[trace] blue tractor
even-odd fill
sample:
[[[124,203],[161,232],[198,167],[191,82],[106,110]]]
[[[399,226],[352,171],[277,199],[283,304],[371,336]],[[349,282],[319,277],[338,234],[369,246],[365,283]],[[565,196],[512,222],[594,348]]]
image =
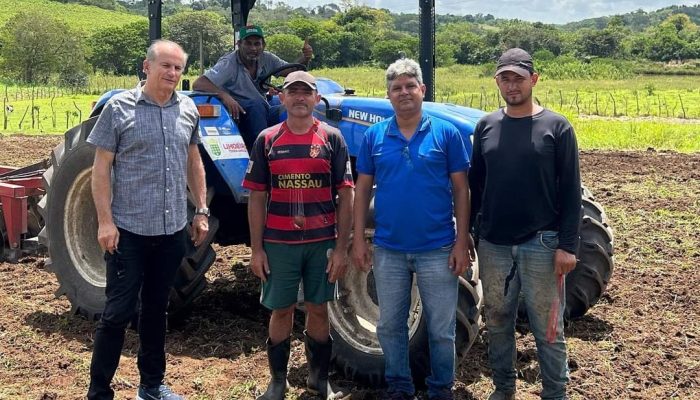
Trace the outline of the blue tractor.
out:
[[[51,166],[44,175],[46,194],[38,205],[45,222],[39,238],[49,249],[48,267],[55,273],[60,285],[57,295],[67,295],[76,313],[93,320],[98,319],[104,306],[105,264],[102,252],[97,242],[97,221],[91,193],[90,182],[94,148],[86,140],[105,102],[120,90],[113,90],[103,95],[96,104],[89,119],[65,133],[65,140],[51,152]],[[202,141],[200,148],[206,171],[208,190],[207,202],[211,211],[209,236],[199,247],[191,249],[182,262],[170,298],[171,315],[185,310],[207,285],[205,274],[217,258],[212,243],[222,246],[249,243],[246,207],[249,194],[241,185],[250,156],[236,124],[220,100],[213,94],[185,91],[196,103],[202,116],[200,126]],[[384,369],[383,355],[375,332],[379,313],[372,272],[363,273],[351,266],[345,278],[339,282],[340,299],[329,306],[333,335],[335,339],[334,358],[336,369],[352,380],[374,386],[382,384]],[[567,282],[567,317],[581,316],[602,294],[612,272],[612,234],[606,224],[603,209],[584,191],[584,237],[579,266]],[[324,100],[316,107],[315,117],[340,129],[348,145],[352,158],[357,155],[364,131],[372,124],[394,114],[387,99],[359,97],[330,79],[318,78],[318,89]],[[460,278],[456,352],[459,359],[465,356],[479,332],[482,293],[478,265]],[[419,296],[414,284],[409,324],[412,371],[420,383],[429,374],[428,338]],[[473,128],[484,112],[456,105],[425,102],[424,109],[427,113],[449,121],[460,129],[470,151]],[[244,24],[253,2],[232,1],[234,27]],[[155,0],[152,15],[152,38],[158,37],[153,27],[160,23],[160,2]],[[373,235],[373,222],[368,220],[368,230],[353,234],[362,234],[371,242]],[[423,66],[427,83],[432,84],[432,66]],[[271,98],[272,104],[279,103],[278,98]]]

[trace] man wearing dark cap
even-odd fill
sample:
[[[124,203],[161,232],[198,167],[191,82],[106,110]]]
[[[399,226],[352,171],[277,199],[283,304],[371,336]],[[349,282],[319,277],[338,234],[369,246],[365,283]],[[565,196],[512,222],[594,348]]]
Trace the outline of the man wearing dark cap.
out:
[[[538,80],[531,56],[523,49],[513,48],[505,52],[498,60],[495,81],[507,106],[483,117],[478,123],[474,133],[472,167],[469,172],[473,213],[477,214],[475,230],[479,238],[478,253],[484,290],[484,311],[489,341],[489,358],[495,389],[489,400],[515,399],[516,385],[515,356],[515,325],[519,295],[523,297],[531,330],[535,338],[543,385],[542,399],[565,399],[568,376],[566,343],[563,332],[563,314],[565,302],[563,284],[566,274],[576,266],[581,206],[578,150],[573,128],[564,117],[533,103],[532,90]]]
[[[240,29],[237,44],[238,49],[221,57],[214,66],[208,70],[193,83],[193,90],[215,93],[221,98],[233,118],[238,121],[238,127],[249,149],[256,137],[262,130],[275,123],[276,113],[271,113],[265,94],[258,85],[259,78],[288,63],[274,54],[265,50],[265,41],[263,29],[256,25],[248,25]],[[313,56],[313,50],[306,39],[302,48],[302,55],[294,62],[307,65]],[[282,71],[278,76],[286,76],[289,71]]]
[[[286,379],[294,312],[296,306],[299,282],[303,282],[304,302],[307,315],[304,339],[309,370],[306,389],[324,399],[348,399],[350,394],[332,388],[327,380],[332,348],[326,302],[336,299],[336,281],[344,275],[347,263],[346,254],[352,222],[353,182],[347,146],[339,130],[315,119],[312,113],[320,98],[317,91],[315,78],[307,72],[297,71],[286,76],[280,98],[287,111],[287,120],[263,130],[254,143],[248,168],[243,186],[251,190],[248,207],[252,255],[250,265],[253,273],[262,280],[261,303],[272,311],[267,342],[267,350],[271,380],[266,392],[258,400],[283,400],[288,383]]]

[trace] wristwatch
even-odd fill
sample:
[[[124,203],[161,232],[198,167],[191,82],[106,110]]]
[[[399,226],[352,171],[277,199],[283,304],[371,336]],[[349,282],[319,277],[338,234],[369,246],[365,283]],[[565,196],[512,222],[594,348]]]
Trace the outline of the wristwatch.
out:
[[[203,215],[207,217],[211,216],[210,215],[210,209],[205,207],[206,208],[196,208],[195,211],[194,215]]]

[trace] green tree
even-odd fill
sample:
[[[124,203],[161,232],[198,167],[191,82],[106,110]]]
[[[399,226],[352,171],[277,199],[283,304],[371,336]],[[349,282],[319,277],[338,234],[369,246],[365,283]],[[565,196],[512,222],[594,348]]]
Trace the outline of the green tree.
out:
[[[435,50],[436,56],[435,58],[436,66],[441,67],[445,67],[453,65],[456,62],[455,55],[458,50],[457,46],[453,44],[443,43],[437,43]]]
[[[415,50],[418,46],[417,39],[410,37],[406,37],[401,40],[395,39],[378,41],[373,44],[371,48],[371,55],[373,60],[378,63],[380,67],[385,68],[390,64],[403,56],[410,58],[416,58]]]
[[[483,61],[487,61],[492,53],[488,48],[484,40],[483,35],[479,35],[474,31],[481,31],[477,24],[462,22],[439,25],[436,34],[436,61],[441,60],[438,64],[444,66],[450,65],[449,59],[452,58],[452,63],[455,61],[461,64],[477,64]]]
[[[579,31],[579,36],[576,41],[576,46],[579,53],[586,56],[607,57],[616,57],[621,55],[622,41],[625,34],[625,30],[618,28],[608,28],[601,30],[586,28]]]
[[[647,45],[645,53],[646,57],[652,60],[661,61],[668,61],[675,60],[680,61],[700,56],[697,43],[700,38],[698,34],[698,27],[684,14],[675,14],[670,16],[658,26],[647,31],[648,35]]]
[[[148,21],[138,21],[122,26],[105,28],[97,32],[87,39],[89,53],[87,60],[93,68],[112,73],[126,75],[135,73],[140,69],[148,43]]]
[[[287,25],[291,32],[300,38],[305,39],[310,37],[318,33],[322,29],[319,23],[308,18],[302,17],[293,17],[287,24]]]
[[[214,12],[204,11],[189,11],[179,13],[166,18],[164,22],[168,30],[167,38],[180,44],[190,56],[187,64],[193,65],[200,57],[204,67],[208,67],[214,64],[219,58],[233,47],[233,37],[224,17]],[[200,56],[200,38],[202,46],[202,53]]]
[[[84,68],[84,51],[78,34],[72,31],[67,24],[39,11],[19,12],[9,20],[0,31],[0,58],[2,58],[2,69],[9,75],[26,82],[45,82],[52,73],[57,73],[62,77],[72,80],[71,75],[79,74]]]
[[[295,35],[289,34],[274,34],[266,37],[266,49],[274,53],[284,60],[291,63],[295,62],[301,55],[301,51],[304,41]]]
[[[560,31],[552,25],[543,24],[538,22],[533,24],[527,22],[516,20],[512,20],[504,23],[499,26],[500,30],[487,35],[488,40],[490,47],[497,47],[504,49],[515,47],[521,48],[531,53],[541,49],[546,49],[557,55],[561,54],[563,46]]]
[[[393,32],[392,25],[393,21],[388,10],[379,10],[363,6],[349,8],[344,12],[336,14],[332,19],[338,26],[339,52],[337,62],[338,66],[347,66],[358,65],[369,60],[372,54],[372,48],[375,43],[388,40],[399,40],[403,35],[397,32]]]
[[[340,26],[346,28],[345,30],[354,31],[353,26],[368,25],[378,30],[385,30],[393,26],[393,20],[388,10],[382,9],[376,9],[365,6],[359,6],[347,9],[345,12],[336,14],[332,19]]]
[[[662,61],[681,60],[687,58],[689,48],[687,42],[681,38],[673,28],[668,26],[664,27],[651,28],[650,36],[646,43],[645,55],[648,59],[656,61]]]
[[[311,37],[310,42],[314,50],[314,55],[313,64],[322,67],[336,67],[341,66],[341,52],[340,48],[341,42],[341,32],[335,23],[331,21],[325,21],[322,25],[327,29],[322,29]]]

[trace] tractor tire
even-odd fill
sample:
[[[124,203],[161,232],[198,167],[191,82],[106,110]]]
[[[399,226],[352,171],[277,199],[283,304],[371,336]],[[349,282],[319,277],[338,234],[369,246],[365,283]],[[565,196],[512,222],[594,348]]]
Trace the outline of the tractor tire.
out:
[[[592,195],[587,189],[582,191],[582,202],[584,214],[581,224],[581,241],[577,256],[578,261],[575,269],[566,276],[566,306],[564,316],[565,320],[571,320],[582,317],[591,307],[597,303],[605,291],[612,276],[614,264],[613,249],[614,241],[613,230],[609,227],[606,215],[601,205],[594,200]]]
[[[40,242],[48,248],[49,258],[46,263],[47,268],[55,273],[59,284],[56,296],[66,295],[72,306],[73,312],[90,320],[98,320],[104,308],[106,277],[104,254],[97,241],[97,218],[91,191],[91,170],[95,152],[94,146],[85,141],[96,122],[96,116],[65,132],[65,141],[57,146],[51,153],[51,165],[43,175],[46,194],[37,205],[45,224],[39,235]],[[184,310],[203,289],[206,284],[205,274],[215,259],[214,251],[210,245],[219,222],[213,217],[209,220],[210,230],[206,241],[196,249],[192,248],[183,260],[170,295],[169,314],[175,315]]]
[[[331,322],[331,334],[334,340],[333,359],[335,370],[350,380],[372,387],[384,386],[384,357],[376,333],[379,311],[373,272],[365,273],[350,265],[344,278],[338,282],[339,299],[329,304],[329,318]],[[481,320],[482,288],[479,277],[478,262],[465,276],[459,278],[458,306],[456,324],[456,354],[458,364],[464,358],[478,335]],[[430,375],[430,365],[427,328],[418,293],[417,285],[414,280],[411,296],[411,301],[408,324],[409,332],[409,358],[414,381],[418,387],[424,386],[425,378]],[[368,229],[367,239],[371,241],[374,230]]]
[[[566,275],[566,302],[564,314],[564,321],[573,320],[582,317],[591,307],[597,303],[604,292],[612,275],[614,262],[613,253],[614,238],[612,229],[608,226],[607,217],[601,205],[595,201],[591,192],[584,186],[582,190],[582,202],[583,214],[580,234],[581,240],[577,256],[578,261],[575,269]],[[518,312],[518,319],[527,320],[527,313],[521,296]]]

